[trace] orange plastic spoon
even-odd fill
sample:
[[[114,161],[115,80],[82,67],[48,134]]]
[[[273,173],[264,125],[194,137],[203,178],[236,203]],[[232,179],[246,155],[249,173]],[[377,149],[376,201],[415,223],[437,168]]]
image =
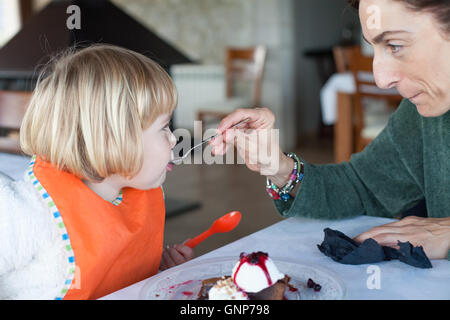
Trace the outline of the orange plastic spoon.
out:
[[[203,241],[207,238],[216,233],[221,233],[228,232],[234,229],[239,223],[241,219],[241,213],[238,211],[232,211],[216,220],[209,229],[204,232],[196,237],[187,241],[185,245],[193,248]]]

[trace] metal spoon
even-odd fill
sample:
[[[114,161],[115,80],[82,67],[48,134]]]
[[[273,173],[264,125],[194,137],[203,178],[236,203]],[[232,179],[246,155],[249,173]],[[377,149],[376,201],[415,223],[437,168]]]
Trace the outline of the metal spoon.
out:
[[[191,152],[191,151],[207,142],[216,137],[224,133],[225,132],[220,132],[208,138],[203,140],[199,143],[190,149],[181,157],[174,159],[169,163],[173,164],[178,164],[182,162]],[[251,119],[249,118],[244,118],[246,119],[242,120],[239,122],[230,127],[229,129],[234,128],[249,121]]]

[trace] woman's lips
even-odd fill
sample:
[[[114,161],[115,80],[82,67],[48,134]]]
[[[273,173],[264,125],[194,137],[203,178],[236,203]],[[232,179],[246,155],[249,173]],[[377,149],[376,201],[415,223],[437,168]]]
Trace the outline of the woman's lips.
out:
[[[417,98],[423,93],[421,92],[407,99],[414,103]]]

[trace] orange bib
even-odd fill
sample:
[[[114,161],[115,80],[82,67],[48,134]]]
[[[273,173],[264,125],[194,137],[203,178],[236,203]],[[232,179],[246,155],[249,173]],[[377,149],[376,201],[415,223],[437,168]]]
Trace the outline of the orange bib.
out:
[[[103,199],[83,183],[80,179],[69,173],[58,170],[49,163],[42,161],[37,156],[32,170],[35,176],[56,206],[65,227],[71,247],[76,268],[76,273],[63,299],[96,299],[151,276],[157,273],[162,253],[165,210],[162,187],[149,190],[139,190],[131,188],[123,188],[123,201],[116,205]]]

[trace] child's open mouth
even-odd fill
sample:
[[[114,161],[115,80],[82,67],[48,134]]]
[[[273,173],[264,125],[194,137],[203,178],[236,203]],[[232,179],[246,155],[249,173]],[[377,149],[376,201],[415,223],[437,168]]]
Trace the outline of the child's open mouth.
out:
[[[169,162],[166,167],[167,171],[172,171],[173,167],[173,163]]]

